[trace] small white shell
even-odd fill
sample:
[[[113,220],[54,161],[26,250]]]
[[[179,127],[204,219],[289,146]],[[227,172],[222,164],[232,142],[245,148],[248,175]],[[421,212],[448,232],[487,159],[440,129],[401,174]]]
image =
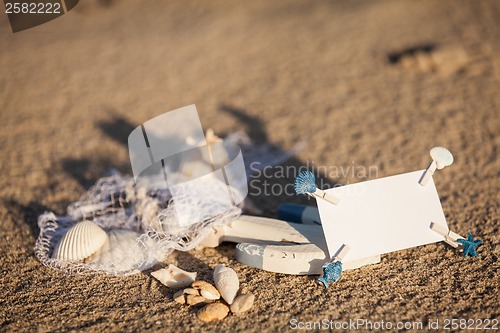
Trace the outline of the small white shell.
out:
[[[163,284],[168,287],[173,288],[180,288],[188,286],[195,281],[198,272],[188,272],[181,269],[171,264],[166,268],[151,272],[152,276],[157,279]]]
[[[218,295],[209,291],[204,290],[200,290],[200,294],[206,299],[209,300],[216,300],[220,299],[220,295]]]
[[[196,281],[192,283],[192,287],[198,290],[201,296],[208,300],[215,300],[219,299],[221,295],[219,293],[215,287],[214,287],[209,283],[205,281],[199,280],[201,281]]]
[[[232,304],[237,293],[239,289],[239,281],[236,272],[232,269],[223,265],[218,265],[214,271],[214,280],[216,287],[224,299],[228,304]]]
[[[67,233],[62,238],[55,248],[52,257],[56,259],[77,261],[84,260],[99,250],[108,240],[108,236],[104,230],[94,223],[90,221],[84,221],[78,223],[69,229]]]
[[[454,160],[453,156],[449,150],[443,147],[435,147],[430,150],[430,155],[432,159],[436,162],[437,168],[438,169],[440,170],[447,166],[451,165],[452,164]]]

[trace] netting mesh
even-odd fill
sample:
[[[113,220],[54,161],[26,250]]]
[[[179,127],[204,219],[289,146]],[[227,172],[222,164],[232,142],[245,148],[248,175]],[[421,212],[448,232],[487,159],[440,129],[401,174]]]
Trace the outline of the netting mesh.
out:
[[[236,219],[241,212],[239,208],[220,201],[221,193],[227,191],[226,185],[210,178],[206,179],[203,186],[187,182],[181,185],[180,195],[176,196],[176,202],[172,201],[169,189],[165,187],[165,181],[161,175],[142,177],[135,185],[133,177],[115,174],[101,179],[78,201],[68,206],[68,216],[56,216],[52,213],[45,213],[40,216],[38,222],[41,231],[35,249],[36,256],[46,265],[73,273],[81,273],[85,271],[101,271],[117,275],[135,273],[147,268],[164,259],[174,250],[186,251],[195,247],[210,230],[209,226],[228,223]],[[87,220],[92,221],[109,233],[115,230],[128,230],[130,233],[109,234],[115,238],[115,245],[124,244],[118,252],[116,248],[108,260],[96,259],[85,263],[57,260],[49,257],[55,246],[70,227],[79,222]],[[178,223],[176,205],[182,204],[191,207],[188,213],[191,223],[184,225]]]
[[[108,176],[100,179],[77,201],[69,205],[66,216],[57,216],[50,212],[46,212],[38,217],[40,233],[35,246],[35,254],[42,264],[68,273],[79,274],[100,272],[116,275],[133,274],[148,268],[165,259],[175,250],[187,251],[198,245],[214,226],[227,224],[237,219],[241,212],[240,208],[223,199],[228,190],[227,184],[214,177],[203,177],[194,182],[184,181],[182,174],[176,174],[177,179],[171,179],[176,183],[174,200],[162,174],[142,176],[135,182],[133,177],[113,172]],[[78,261],[70,261],[52,258],[52,253],[56,245],[67,231],[77,223],[83,221],[92,221],[106,231],[109,237],[108,243],[96,254],[82,262]],[[262,146],[254,146],[244,134],[236,133],[225,139],[231,144],[238,143],[242,149],[247,173],[251,164],[257,161],[260,166],[268,166],[287,159],[294,153],[281,152]],[[183,222],[178,219],[179,208],[182,207]]]

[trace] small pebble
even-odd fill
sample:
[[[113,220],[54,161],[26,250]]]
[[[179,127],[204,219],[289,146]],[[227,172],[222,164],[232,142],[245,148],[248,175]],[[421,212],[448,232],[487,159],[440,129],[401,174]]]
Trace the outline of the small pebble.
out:
[[[184,295],[185,294],[196,295],[200,295],[198,290],[193,288],[187,288],[183,290]]]
[[[230,308],[232,313],[237,314],[239,314],[248,311],[253,305],[255,297],[253,294],[249,293],[245,294],[241,294],[235,298],[234,302],[232,303]]]
[[[183,290],[179,290],[181,291],[176,292],[173,296],[174,301],[181,304],[184,304],[186,301]]]
[[[207,305],[201,309],[198,313],[198,318],[203,321],[206,322],[221,320],[227,316],[229,312],[229,308],[225,305],[221,303],[213,303],[208,305]]]
[[[189,305],[194,305],[205,302],[205,298],[201,296],[197,295],[187,295],[186,299],[186,303]]]

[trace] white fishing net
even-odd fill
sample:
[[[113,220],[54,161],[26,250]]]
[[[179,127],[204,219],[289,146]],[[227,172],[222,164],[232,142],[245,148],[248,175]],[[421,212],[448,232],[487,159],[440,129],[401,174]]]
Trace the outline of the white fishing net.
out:
[[[81,273],[87,270],[94,271],[101,271],[116,275],[135,273],[150,267],[159,261],[163,261],[174,249],[186,251],[194,248],[210,230],[209,226],[228,223],[239,217],[240,209],[220,201],[221,194],[227,191],[226,185],[210,178],[204,181],[204,186],[187,182],[182,185],[181,195],[177,198],[177,203],[171,200],[170,190],[165,188],[165,181],[161,175],[144,177],[136,184],[131,176],[124,176],[117,173],[110,176],[102,178],[78,201],[68,206],[68,216],[56,216],[52,213],[44,213],[39,218],[40,235],[34,252],[43,264],[69,272]],[[135,232],[136,238],[132,237],[134,233],[116,235],[116,244],[123,244],[122,248],[109,255],[109,260],[95,260],[88,262],[66,261],[52,258],[51,254],[55,246],[70,227],[79,222],[90,220],[108,232],[116,230],[127,230]],[[176,204],[188,205],[192,209],[187,212],[192,223],[187,225],[180,225],[177,220]]]
[[[174,250],[187,251],[196,247],[215,226],[227,224],[237,219],[242,210],[232,200],[228,200],[228,192],[237,193],[224,180],[220,173],[214,172],[191,181],[194,177],[186,176],[184,172],[169,174],[168,185],[163,173],[141,176],[135,182],[133,177],[113,172],[109,175],[100,179],[77,201],[68,206],[66,216],[57,216],[51,212],[46,212],[39,216],[38,221],[40,232],[35,248],[35,254],[42,264],[71,274],[98,273],[106,273],[114,275],[127,275],[139,272],[165,260]],[[94,255],[82,261],[72,261],[53,258],[54,249],[71,227],[82,221],[92,221],[108,233],[108,242]],[[236,133],[227,137],[224,141],[230,145],[239,144],[243,153],[247,173],[251,164],[257,162],[260,167],[272,165],[287,159],[295,153],[285,152],[263,146],[256,146],[242,133]],[[230,172],[223,175],[230,178]],[[235,184],[236,188],[242,184]]]

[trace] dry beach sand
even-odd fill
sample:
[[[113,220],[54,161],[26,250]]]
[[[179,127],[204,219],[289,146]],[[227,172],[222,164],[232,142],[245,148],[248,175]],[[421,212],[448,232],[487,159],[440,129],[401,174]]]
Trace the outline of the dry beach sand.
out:
[[[500,1],[279,1],[83,1],[67,15],[38,27],[13,35],[4,14],[0,15],[0,209],[1,248],[0,331],[198,331],[287,331],[291,318],[301,321],[365,319],[376,321],[419,321],[426,325],[430,320],[450,318],[499,318],[499,173],[498,148],[500,137]],[[45,209],[60,214],[112,167],[131,174],[126,143],[130,130],[158,114],[195,102],[204,126],[222,134],[244,129],[255,141],[288,151],[301,141],[307,141],[307,148],[285,164],[297,166],[313,161],[317,166],[376,166],[379,177],[426,168],[429,149],[437,144],[450,148],[457,162],[434,177],[450,229],[464,235],[469,231],[484,241],[477,258],[463,258],[444,242],[384,255],[380,264],[345,273],[341,281],[327,290],[319,286],[314,277],[281,275],[257,270],[236,262],[232,243],[199,252],[175,253],[168,261],[210,280],[214,266],[226,262],[238,272],[242,286],[257,295],[253,309],[243,317],[231,316],[218,323],[201,323],[192,310],[171,301],[173,293],[146,273],[124,278],[104,276],[69,276],[40,265],[32,251],[39,231],[35,220]],[[278,204],[286,202],[314,203],[296,195],[258,195],[252,190],[252,198],[268,217],[274,215]],[[343,184],[367,180],[342,174],[328,181]],[[294,176],[269,178],[267,182],[288,185]]]

